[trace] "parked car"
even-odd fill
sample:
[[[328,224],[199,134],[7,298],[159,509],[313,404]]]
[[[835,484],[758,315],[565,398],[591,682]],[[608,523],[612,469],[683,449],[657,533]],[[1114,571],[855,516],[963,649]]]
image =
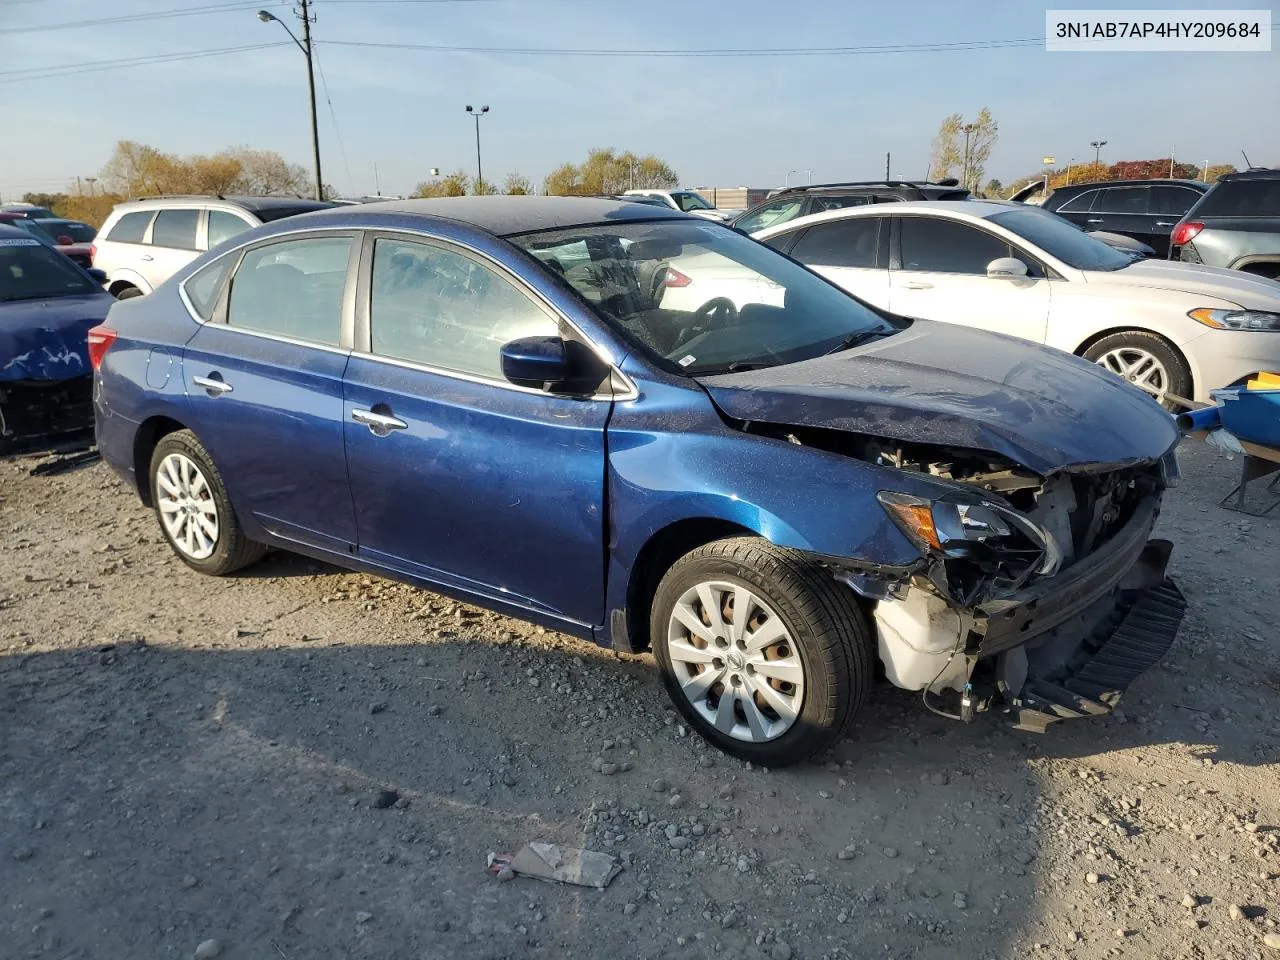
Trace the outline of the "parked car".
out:
[[[1078,183],[1056,188],[1043,202],[1041,209],[1058,214],[1087,230],[1098,230],[1130,237],[1154,248],[1161,259],[1169,256],[1171,235],[1176,224],[1201,198],[1211,185],[1199,181],[1179,179],[1152,179]]]
[[[78,436],[88,439],[92,431],[91,372],[86,337],[90,328],[101,324],[114,300],[100,287],[101,278],[84,270],[23,230],[0,222],[0,453],[12,453]]]
[[[92,246],[92,264],[108,274],[108,290],[120,300],[145,295],[204,251],[259,225],[295,215],[331,207],[331,203],[297,198],[188,196],[143,199],[118,204],[109,215]]]
[[[734,228],[750,234],[800,217],[835,209],[879,203],[930,200],[967,200],[971,195],[969,190],[959,186],[958,180],[948,179],[940,182],[916,181],[880,181],[833,183],[789,187],[775,192],[766,200],[753,206],[732,221]]]
[[[1280,168],[1224,175],[1185,215],[1174,229],[1172,239],[1175,258],[1185,262],[1228,268],[1280,280]]]
[[[56,216],[50,209],[25,202],[0,203],[0,212],[17,214],[22,216],[34,218],[52,218]]]
[[[734,210],[722,210],[717,208],[696,192],[689,190],[634,189],[625,191],[620,195],[626,199],[645,203],[645,199],[656,200],[674,210],[721,222],[727,222],[742,211]]]
[[[97,232],[92,226],[79,221],[63,218],[36,218],[33,222],[53,238],[60,251],[79,265],[87,268],[92,266],[92,244]]]
[[[1175,408],[1166,394],[1208,402],[1210,389],[1241,383],[1261,371],[1280,369],[1280,285],[1237,272],[1159,260],[1136,260],[1095,240],[1053,214],[1004,202],[964,201],[945,204],[900,204],[829,212],[757,233],[756,238],[802,262],[875,307],[901,315],[957,323],[1030,339],[1093,360]]]
[[[0,223],[19,229],[43,243],[57,250],[60,254],[69,258],[79,266],[86,268],[91,266],[88,244],[75,244],[68,235],[62,234],[56,236],[39,220],[22,214],[0,211]]]
[[[269,545],[400,579],[628,652],[652,648],[668,691],[688,723],[722,750],[770,767],[795,762],[835,742],[864,704],[879,656],[891,681],[970,720],[981,705],[1001,705],[1024,728],[1110,710],[1123,688],[1171,644],[1185,604],[1164,575],[1170,545],[1148,540],[1164,489],[1176,471],[1174,421],[1148,397],[1083,360],[1015,339],[876,312],[779,253],[736,232],[653,206],[578,198],[470,197],[339,208],[257,228],[182,268],[149,297],[119,301],[95,330],[97,440],[105,460],[154,509],[162,534],[187,567],[224,575],[257,560]],[[691,311],[658,310],[644,276],[710,253],[734,262],[785,291],[780,301],[729,310],[712,300]]]

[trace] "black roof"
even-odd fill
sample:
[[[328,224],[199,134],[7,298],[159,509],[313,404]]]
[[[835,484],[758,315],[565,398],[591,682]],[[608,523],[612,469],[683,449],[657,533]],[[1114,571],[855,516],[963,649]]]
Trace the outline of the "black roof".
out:
[[[1225,181],[1252,180],[1258,179],[1262,180],[1275,179],[1280,178],[1280,168],[1259,168],[1240,172],[1228,174],[1219,177],[1219,182]]]
[[[926,188],[953,189],[964,189],[956,180],[948,179],[940,182],[926,181],[892,180],[840,182],[798,185],[784,188],[776,192],[775,196],[791,193],[847,190],[853,188],[892,188],[896,189],[907,188],[921,189]]]
[[[601,198],[509,195],[493,195],[387,201],[357,205],[342,205],[321,213],[310,215],[309,219],[349,216],[354,212],[403,214],[443,218],[469,224],[497,236],[502,236],[618,221],[668,219],[698,219],[672,209],[634,202]]]
[[[1179,178],[1152,178],[1142,179],[1131,179],[1079,182],[1054,188],[1054,193],[1104,187],[1158,185],[1173,185],[1186,186],[1207,191],[1211,185],[1199,180]]]

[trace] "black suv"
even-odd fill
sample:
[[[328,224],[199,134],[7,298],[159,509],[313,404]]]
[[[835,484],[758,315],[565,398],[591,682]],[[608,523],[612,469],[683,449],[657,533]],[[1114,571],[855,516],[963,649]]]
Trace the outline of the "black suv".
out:
[[[1182,261],[1236,269],[1280,280],[1280,169],[1258,169],[1223,176],[1182,219],[1174,229],[1172,237],[1174,256]]]
[[[967,200],[972,196],[969,190],[959,186],[959,180],[948,179],[937,182],[917,181],[891,181],[818,184],[792,187],[775,192],[765,200],[743,212],[730,225],[741,232],[749,234],[799,217],[834,209],[875,203],[931,200]]]
[[[1110,181],[1074,184],[1056,188],[1043,203],[1042,209],[1056,213],[1088,231],[1102,231],[1124,235],[1150,245],[1160,258],[1170,255],[1170,238],[1175,225],[1209,189],[1210,185],[1199,181],[1176,179]]]

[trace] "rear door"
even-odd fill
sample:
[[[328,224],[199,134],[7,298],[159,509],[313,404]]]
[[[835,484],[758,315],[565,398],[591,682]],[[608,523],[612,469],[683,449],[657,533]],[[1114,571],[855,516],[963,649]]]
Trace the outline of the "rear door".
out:
[[[1155,248],[1158,256],[1167,257],[1170,252],[1170,245],[1173,228],[1199,199],[1203,195],[1201,191],[1189,187],[1174,185],[1156,185],[1151,188],[1150,210],[1153,218],[1152,229],[1153,241],[1145,241]]]
[[[815,224],[802,232],[788,252],[791,257],[799,261],[861,299],[881,309],[889,309],[889,277],[887,253],[887,219],[882,217],[861,216]]]
[[[137,267],[142,276],[153,289],[200,255],[197,240],[202,212],[199,208],[166,208],[158,211],[151,225],[147,248],[140,252]]]
[[[1154,246],[1153,222],[1156,218],[1150,211],[1151,187],[1143,185],[1102,188],[1085,224],[1087,230],[1098,230],[1121,234]]]
[[[209,451],[226,484],[238,514],[283,539],[344,553],[354,549],[356,532],[344,451],[342,381],[352,343],[354,280],[358,258],[352,233],[321,231],[301,237],[265,241],[212,263],[183,284],[188,301],[199,315],[218,288],[217,305],[186,346],[182,364],[194,430]],[[222,282],[213,271],[229,259],[236,262],[229,282]]]
[[[1031,256],[995,234],[970,223],[939,217],[905,216],[892,218],[897,231],[896,254],[890,257],[889,310],[902,316],[949,322],[1044,342],[1051,294],[1050,283],[1042,266]],[[987,265],[994,259],[1013,256],[1026,263],[1032,275],[1016,279],[987,277]]]
[[[1093,206],[1097,200],[1101,191],[1095,189],[1085,191],[1069,199],[1061,207],[1051,208],[1054,212],[1086,230],[1101,229],[1090,222]]]
[[[603,622],[605,545],[604,486],[604,429],[613,403],[610,397],[571,397],[515,386],[502,377],[499,350],[504,343],[526,336],[573,335],[550,309],[499,264],[443,241],[386,233],[367,245],[361,280],[358,344],[346,374],[344,423],[348,469],[356,508],[360,556],[369,562],[447,586],[590,625]]]

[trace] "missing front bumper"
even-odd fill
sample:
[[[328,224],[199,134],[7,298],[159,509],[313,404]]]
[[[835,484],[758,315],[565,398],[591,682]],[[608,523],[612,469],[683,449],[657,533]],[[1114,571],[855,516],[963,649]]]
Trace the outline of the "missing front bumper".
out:
[[[86,444],[92,440],[93,420],[92,397],[92,377],[85,376],[62,381],[28,381],[0,383],[0,454],[12,454],[44,449],[50,445],[83,440]]]

